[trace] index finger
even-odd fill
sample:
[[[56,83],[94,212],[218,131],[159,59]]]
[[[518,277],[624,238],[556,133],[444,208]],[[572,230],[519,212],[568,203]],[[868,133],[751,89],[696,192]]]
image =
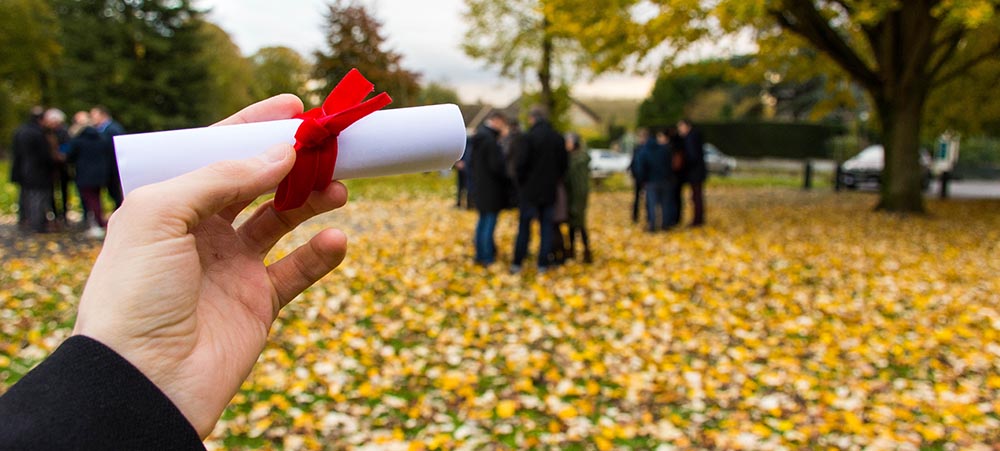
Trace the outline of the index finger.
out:
[[[291,94],[281,94],[256,103],[246,107],[228,118],[221,121],[212,126],[234,125],[248,123],[287,119],[303,112],[304,107],[302,101],[297,97]]]

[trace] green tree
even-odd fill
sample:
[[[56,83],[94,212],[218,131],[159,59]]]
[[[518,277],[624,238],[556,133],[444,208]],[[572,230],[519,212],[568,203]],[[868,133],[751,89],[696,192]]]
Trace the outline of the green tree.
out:
[[[207,87],[199,101],[205,105],[205,114],[210,121],[224,118],[251,103],[259,98],[260,89],[257,88],[253,63],[243,56],[239,48],[225,31],[216,25],[208,22],[200,22],[203,43],[200,47],[199,57],[207,70]]]
[[[421,88],[420,94],[418,100],[418,104],[425,105],[450,103],[455,104],[460,103],[458,94],[454,89],[449,86],[435,82],[432,82]]]
[[[213,109],[204,99],[207,90],[212,87],[206,62],[199,57],[205,37],[202,32],[202,12],[194,7],[189,0],[49,0],[58,18],[61,31],[59,41],[65,52],[55,69],[52,83],[53,103],[70,111],[87,108],[98,103],[108,106],[116,117],[131,131],[157,130],[202,125],[215,118]]]
[[[254,66],[254,76],[259,97],[265,98],[284,93],[289,93],[304,97],[306,93],[305,85],[308,80],[311,67],[307,61],[296,51],[287,47],[278,46],[262,48],[250,58]]]
[[[53,12],[47,3],[28,0],[5,0],[0,3],[0,150],[9,144],[13,130],[33,104],[48,103],[49,85],[51,81],[51,72],[57,61],[61,51],[57,38],[59,25]]]
[[[315,52],[314,76],[326,82],[316,93],[323,99],[350,69],[356,68],[375,85],[376,90],[388,92],[393,99],[393,107],[411,106],[417,103],[419,91],[419,75],[402,67],[402,56],[394,51],[386,49],[385,38],[381,31],[382,24],[368,12],[364,6],[353,0],[338,0],[328,4],[326,19],[326,49]]]
[[[550,111],[555,120],[559,121],[560,104],[568,102],[568,84],[584,66],[581,52],[572,36],[559,26],[560,21],[566,20],[565,13],[560,10],[563,0],[515,0],[505,1],[483,0],[466,0],[467,10],[463,13],[468,25],[462,47],[466,54],[500,70],[502,76],[514,78],[533,74],[537,79],[537,89],[528,89],[537,92],[533,97]],[[560,85],[567,91],[565,99],[558,99]]]
[[[573,23],[582,46],[593,54],[593,66],[601,70],[625,66],[667,42],[674,50],[752,30],[763,55],[779,55],[793,45],[817,49],[830,66],[835,66],[866,91],[881,126],[886,158],[879,208],[889,211],[924,212],[918,149],[927,101],[935,89],[963,76],[983,62],[1000,57],[1000,18],[996,13],[998,0],[915,0],[874,2],[866,0],[726,0],[711,2],[688,0],[658,0],[647,2],[636,0],[564,0],[577,6],[566,11],[579,12]],[[630,14],[620,14],[642,4],[652,4],[658,8],[651,20],[640,23]],[[617,43],[600,36],[597,26],[621,31],[631,36]],[[593,10],[619,11],[602,19]]]

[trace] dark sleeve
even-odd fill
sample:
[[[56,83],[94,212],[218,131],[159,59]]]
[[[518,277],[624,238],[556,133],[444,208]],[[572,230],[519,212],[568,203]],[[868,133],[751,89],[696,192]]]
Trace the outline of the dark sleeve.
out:
[[[91,338],[74,336],[65,341],[54,353],[12,387],[0,399],[0,450],[110,450],[114,449],[157,450],[205,450],[196,431],[171,401],[136,368],[109,348]]]

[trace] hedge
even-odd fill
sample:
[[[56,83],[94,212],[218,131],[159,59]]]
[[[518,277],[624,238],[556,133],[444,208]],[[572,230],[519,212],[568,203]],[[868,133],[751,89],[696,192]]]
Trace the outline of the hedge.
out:
[[[795,159],[816,158],[833,158],[832,151],[828,143],[831,138],[845,133],[844,127],[835,125],[804,123],[744,122],[706,122],[696,123],[695,127],[701,129],[706,143],[712,143],[724,153],[732,156],[757,158],[766,157]]]

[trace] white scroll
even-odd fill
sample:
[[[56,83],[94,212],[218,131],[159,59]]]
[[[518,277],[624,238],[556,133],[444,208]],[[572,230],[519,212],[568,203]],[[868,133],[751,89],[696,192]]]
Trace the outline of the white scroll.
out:
[[[442,170],[449,169],[463,154],[466,141],[464,120],[457,105],[446,104],[377,111],[351,125],[340,134],[334,179],[340,180]],[[141,186],[166,180],[219,161],[253,157],[278,144],[294,144],[299,119],[115,136],[115,148],[124,194]]]

